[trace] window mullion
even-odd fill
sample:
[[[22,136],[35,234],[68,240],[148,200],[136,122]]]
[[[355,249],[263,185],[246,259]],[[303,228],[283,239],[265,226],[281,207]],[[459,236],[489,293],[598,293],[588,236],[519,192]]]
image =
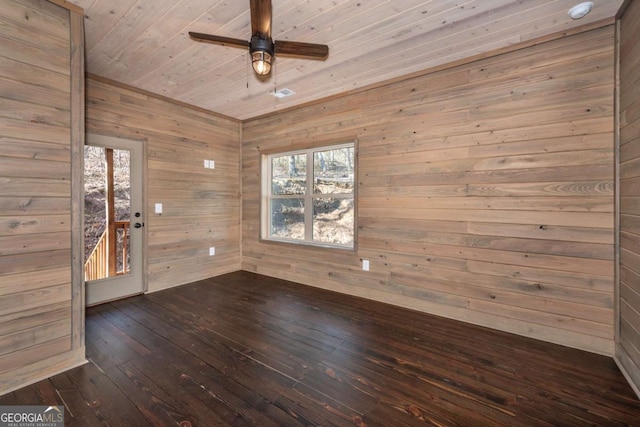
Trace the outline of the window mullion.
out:
[[[262,191],[265,196],[264,203],[262,210],[262,219],[266,225],[261,231],[263,237],[272,238],[272,218],[273,216],[271,211],[272,199],[273,195],[272,190],[273,175],[271,163],[271,157],[267,156],[263,165],[266,171],[266,175],[269,177],[268,182],[263,179],[262,186]]]
[[[305,204],[304,216],[305,226],[305,240],[309,242],[313,242],[313,177],[314,173],[313,154],[311,150],[306,153],[307,159],[307,166],[306,170],[307,174],[306,179]]]

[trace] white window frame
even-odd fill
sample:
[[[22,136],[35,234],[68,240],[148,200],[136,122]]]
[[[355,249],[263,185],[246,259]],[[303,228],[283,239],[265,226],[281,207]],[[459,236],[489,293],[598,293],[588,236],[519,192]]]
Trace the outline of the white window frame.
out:
[[[261,154],[261,239],[267,241],[288,243],[349,250],[356,250],[356,245],[357,215],[356,196],[357,190],[356,185],[357,181],[356,172],[357,167],[356,140],[345,143],[331,144],[284,151],[277,151]],[[323,198],[347,199],[353,200],[354,210],[353,239],[351,245],[347,245],[325,242],[313,241],[313,200]],[[314,153],[351,147],[353,151],[353,191],[349,193],[321,194],[314,194],[313,190],[314,176],[314,166],[313,159]],[[304,195],[272,195],[272,158],[303,154],[307,156],[306,177],[306,190]],[[271,223],[272,219],[271,206],[272,201],[278,199],[304,199],[304,214],[305,236],[304,240],[287,238],[275,236],[271,236]]]

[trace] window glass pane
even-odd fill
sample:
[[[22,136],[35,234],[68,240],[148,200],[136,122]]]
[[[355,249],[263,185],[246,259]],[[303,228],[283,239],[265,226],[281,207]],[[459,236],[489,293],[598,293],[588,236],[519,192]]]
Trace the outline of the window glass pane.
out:
[[[271,162],[272,174],[272,195],[303,195],[306,191],[306,176],[307,172],[306,164],[307,154],[298,154],[296,155],[289,155],[273,157]]]
[[[270,233],[271,237],[294,239],[304,240],[305,236],[304,215],[304,199],[298,198],[294,199],[278,199],[272,200],[271,207],[271,228]]]
[[[354,185],[353,160],[353,147],[314,152],[314,194],[353,193]]]
[[[313,221],[313,240],[319,242],[353,246],[354,234],[354,203],[353,199],[319,198],[314,200]]]

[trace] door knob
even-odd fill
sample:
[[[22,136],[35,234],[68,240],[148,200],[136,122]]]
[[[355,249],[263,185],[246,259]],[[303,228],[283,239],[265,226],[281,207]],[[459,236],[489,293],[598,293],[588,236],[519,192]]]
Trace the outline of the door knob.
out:
[[[140,223],[139,223],[135,223],[134,226],[136,228],[140,228],[144,225]]]

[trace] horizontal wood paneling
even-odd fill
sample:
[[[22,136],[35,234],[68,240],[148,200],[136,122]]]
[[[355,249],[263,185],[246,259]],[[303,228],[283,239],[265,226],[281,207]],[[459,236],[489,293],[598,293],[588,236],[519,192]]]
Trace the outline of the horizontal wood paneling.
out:
[[[359,93],[244,122],[242,162],[243,196],[243,269],[400,305],[604,354],[613,354],[614,198],[613,99],[614,30],[609,26]],[[301,143],[346,140],[358,139],[358,232],[357,251],[330,250],[261,242],[259,238],[260,186],[259,152],[287,148]],[[361,259],[371,260],[371,272],[361,272]]]
[[[640,397],[640,2],[631,0],[627,9],[619,22],[619,94],[620,158],[619,168],[620,190],[620,231],[619,235],[620,247],[619,301],[618,305],[619,331],[617,338],[616,356],[627,376],[632,382]]]
[[[72,88],[71,64],[82,50],[82,39],[72,34],[72,17],[67,9],[44,1],[3,0],[0,10],[0,394],[79,363],[84,357],[84,343],[71,343],[73,334],[71,252],[72,243],[71,134],[78,131],[71,122],[72,113],[82,116],[71,97],[83,97],[82,87]]]
[[[146,176],[147,205],[146,226],[148,244],[146,248],[148,289],[152,291],[198,280],[240,269],[240,202],[239,153],[240,123],[113,84],[102,79],[89,77],[87,89],[87,127],[90,132],[112,136],[145,140],[147,153]],[[154,203],[163,203],[163,215],[154,215]],[[215,161],[215,169],[204,169],[204,159]],[[212,246],[216,247],[216,255],[210,258],[208,249]]]

